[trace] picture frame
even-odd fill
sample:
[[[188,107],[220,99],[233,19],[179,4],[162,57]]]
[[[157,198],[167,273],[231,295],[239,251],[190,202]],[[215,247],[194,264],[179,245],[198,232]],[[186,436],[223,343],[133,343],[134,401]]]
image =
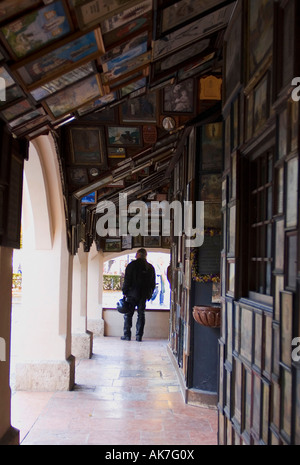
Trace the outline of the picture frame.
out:
[[[1,22],[7,21],[10,18],[18,14],[27,10],[28,9],[37,7],[41,4],[40,0],[23,0],[20,4],[20,0],[2,0],[1,3],[1,11],[0,9],[1,17]]]
[[[153,79],[161,78],[172,72],[176,72],[179,65],[186,66],[192,62],[197,60],[198,64],[213,51],[215,40],[214,38],[205,38],[200,41],[183,48],[167,56],[155,61],[152,68],[153,74]]]
[[[20,17],[5,25],[0,27],[1,35],[13,59],[19,59],[23,58],[61,38],[72,32],[73,26],[67,9],[63,0],[57,0],[52,3],[41,7]],[[20,39],[21,36],[27,39],[22,41]]]
[[[217,122],[204,125],[203,124],[201,136],[202,154],[201,169],[204,171],[218,170],[222,170],[223,160],[223,125],[221,122]]]
[[[42,104],[51,117],[55,119],[78,109],[93,100],[103,96],[103,92],[99,75],[92,75],[71,86],[70,86],[48,98],[43,101]]]
[[[94,62],[90,62],[72,70],[56,79],[54,79],[32,90],[30,93],[36,102],[39,102],[61,90],[70,85],[71,85],[88,76],[96,73],[96,67]]]
[[[132,249],[132,236],[130,235],[125,235],[127,236],[122,236],[122,250],[128,249]]]
[[[122,87],[122,83],[119,83],[120,79],[129,79],[132,74],[147,68],[150,62],[151,58],[151,52],[148,51],[139,55],[135,58],[131,60],[124,62],[123,66],[120,67],[117,65],[109,71],[101,74],[102,81],[104,85],[109,85],[111,89],[116,90],[111,86],[114,84],[119,87]]]
[[[180,82],[188,78],[193,77],[197,75],[199,77],[203,74],[209,69],[213,67],[213,63],[216,55],[215,51],[213,51],[204,56],[201,55],[198,59],[196,56],[193,60],[189,61],[181,68],[177,72],[177,81]]]
[[[33,105],[27,100],[23,99],[1,111],[1,115],[3,119],[7,122],[9,122],[13,120],[34,109]]]
[[[103,109],[111,104],[117,100],[117,94],[116,92],[112,92],[110,93],[102,96],[95,100],[93,100],[89,103],[79,108],[78,108],[77,112],[80,117],[81,117],[88,114],[89,113],[96,112],[96,116],[95,117],[96,119],[101,121],[105,120],[104,111],[98,111],[102,109]],[[113,122],[115,118],[109,117],[106,122]]]
[[[142,238],[143,239],[141,235],[137,235],[139,236],[133,236],[132,239],[132,247],[135,248],[142,247],[143,243],[143,242]]]
[[[125,6],[128,8],[133,6],[137,4],[139,0],[130,0],[126,1],[118,0],[89,0],[74,6],[74,8],[78,24],[81,29],[85,29],[91,27],[104,21],[123,11]]]
[[[133,98],[125,100],[120,106],[120,121],[123,123],[131,123],[142,124],[146,123],[151,124],[151,123],[156,124],[157,120],[158,112],[158,96],[156,92],[152,92],[147,94]]]
[[[89,180],[88,178],[87,169],[82,167],[74,167],[72,168],[68,168],[68,175],[70,183],[75,186],[80,186],[88,184]]]
[[[119,90],[120,96],[121,97],[125,97],[136,91],[145,87],[147,83],[147,78],[144,76],[143,75],[140,79],[136,80],[120,88],[122,89]]]
[[[195,80],[191,78],[187,80],[177,84],[171,85],[166,86],[162,91],[162,110],[164,114],[171,114],[190,115],[194,113],[195,109]]]
[[[233,6],[229,5],[222,8],[217,11],[184,26],[170,33],[165,35],[161,38],[159,38],[153,42],[153,61],[155,61],[174,52],[207,36],[226,27],[233,10]]]
[[[280,362],[287,367],[291,368],[292,361],[291,354],[291,343],[293,335],[293,292],[282,291],[280,294]]]
[[[110,238],[107,238],[105,239],[104,252],[119,252],[122,250],[122,246],[121,239],[119,238],[113,239],[115,238],[108,239]]]
[[[244,33],[241,19],[243,8],[241,2],[238,3],[232,18],[224,36],[224,75],[225,77],[223,85],[223,103],[226,104],[233,97],[243,80],[242,50],[241,43],[241,38]]]
[[[161,237],[159,236],[144,236],[143,241],[143,246],[146,247],[152,248],[161,247]]]
[[[249,59],[247,65],[247,80],[249,81],[255,74],[264,69],[265,62],[272,53],[273,35],[273,10],[274,6],[273,3],[267,0],[259,1],[248,0],[247,4],[248,14],[247,34],[248,40],[248,55]]]
[[[104,74],[118,67],[122,67],[127,61],[130,61],[139,56],[147,52],[149,41],[149,36],[147,30],[136,35],[130,39],[117,46],[112,48],[102,55],[100,59]]]
[[[124,14],[118,14],[109,19],[102,22],[101,25],[103,36],[103,40],[105,49],[109,49],[110,47],[114,46],[122,41],[125,37],[127,38],[132,36],[145,29],[150,33],[149,28],[149,22],[151,22],[152,16],[152,12],[148,10],[141,5],[151,5],[151,1],[147,0],[140,3],[140,7],[146,11],[139,16],[131,19],[131,21],[127,22],[124,19]],[[123,24],[124,20],[126,22]]]
[[[44,123],[49,120],[49,116],[48,116],[43,108],[39,107],[31,111],[12,121],[10,121],[9,126],[13,131],[16,135],[20,135],[20,132],[28,131],[32,129],[38,125]]]
[[[254,135],[258,133],[266,122],[269,115],[269,73],[266,73],[265,75],[257,85],[254,89],[253,116],[253,127]]]
[[[105,138],[104,129],[102,126],[92,126],[84,127],[73,127],[69,128],[69,136],[72,160],[73,163],[79,165],[91,165],[103,168],[107,166],[105,146],[104,142]]]
[[[104,52],[104,48],[100,29],[99,28],[84,34],[80,32],[72,34],[60,42],[55,48],[51,47],[48,52],[43,55],[40,53],[18,62],[12,66],[12,70],[16,72],[26,87],[29,91],[33,90],[69,72],[95,60]]]
[[[289,102],[288,126],[289,130],[289,142],[288,147],[290,152],[294,152],[298,149],[299,131],[299,103],[295,102],[291,99]]]
[[[107,141],[108,145],[113,146],[142,146],[142,140],[141,127],[137,126],[136,127],[130,126],[107,126]]]
[[[84,205],[95,205],[97,200],[96,197],[96,192],[92,192],[92,193],[85,196],[81,199],[81,204]]]
[[[3,79],[6,85],[5,88],[5,98],[2,98],[2,94],[1,92],[0,105],[0,110],[7,108],[13,104],[21,101],[25,99],[25,94],[19,85],[12,77],[4,62],[0,67],[0,79]]]

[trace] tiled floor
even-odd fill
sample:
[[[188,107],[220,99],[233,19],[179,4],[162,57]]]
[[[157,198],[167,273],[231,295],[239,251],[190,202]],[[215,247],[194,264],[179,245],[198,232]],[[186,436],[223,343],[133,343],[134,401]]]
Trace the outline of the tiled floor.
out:
[[[184,403],[175,372],[166,349],[167,341],[145,339],[142,343],[134,341],[122,341],[118,338],[106,337],[94,339],[93,355],[91,359],[78,361],[76,368],[76,385],[74,390],[69,392],[14,392],[12,398],[12,425],[20,430],[21,445],[180,445],[217,445],[217,410],[191,406]]]

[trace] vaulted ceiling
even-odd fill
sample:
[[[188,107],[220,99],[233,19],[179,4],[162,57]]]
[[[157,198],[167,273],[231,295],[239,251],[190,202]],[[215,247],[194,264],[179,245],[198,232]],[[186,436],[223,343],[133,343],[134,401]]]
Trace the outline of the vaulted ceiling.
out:
[[[15,136],[31,140],[40,135],[52,132],[57,141],[66,193],[73,203],[93,210],[98,199],[115,199],[120,190],[136,198],[152,198],[156,194],[165,192],[172,166],[184,137],[193,123],[214,109],[221,88],[223,37],[236,2],[215,0],[57,0],[1,0],[0,5],[0,117]]]

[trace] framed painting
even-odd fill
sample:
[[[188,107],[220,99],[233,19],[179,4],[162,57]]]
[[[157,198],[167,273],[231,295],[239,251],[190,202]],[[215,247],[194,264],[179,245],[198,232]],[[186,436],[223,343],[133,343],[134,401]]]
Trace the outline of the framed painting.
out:
[[[129,36],[133,35],[140,31],[144,29],[148,30],[149,26],[149,22],[151,22],[152,16],[152,12],[147,12],[142,15],[124,24],[111,29],[114,18],[118,19],[124,16],[120,14],[113,17],[109,20],[102,23],[101,26],[103,26],[102,30],[105,49],[108,49],[121,41]],[[146,3],[152,3],[147,1]]]
[[[92,205],[96,204],[96,192],[94,192],[86,196],[81,199],[81,204],[84,205]]]
[[[143,77],[128,84],[121,88],[119,92],[120,92],[120,96],[121,98],[126,96],[140,89],[145,87],[147,82],[147,78],[143,76]]]
[[[113,48],[105,53],[100,59],[102,66],[104,74],[105,73],[113,69],[117,66],[122,66],[126,62],[146,52],[148,44],[149,36],[148,31],[144,32],[119,45]]]
[[[96,72],[96,68],[94,63],[90,62],[67,73],[54,80],[50,81],[35,89],[30,92],[33,98],[38,102],[42,100],[72,84]]]
[[[248,0],[248,56],[249,58],[247,74],[249,79],[261,68],[265,61],[272,52],[273,38],[273,28],[274,4],[268,0]]]
[[[123,11],[125,7],[136,5],[138,2],[138,0],[92,0],[88,1],[80,2],[75,3],[75,11],[78,23],[80,28],[83,29],[90,27],[103,21]]]
[[[112,83],[118,82],[121,78],[126,79],[132,74],[148,66],[150,62],[151,58],[151,52],[147,52],[137,56],[133,59],[124,62],[122,66],[117,65],[115,66],[107,72],[101,74],[103,84],[109,84],[112,90]],[[120,87],[120,84],[116,84]]]
[[[108,137],[107,141],[108,145],[117,146],[139,146],[142,144],[141,129],[140,127],[113,126],[107,127],[107,137]]]
[[[12,103],[21,101],[25,97],[24,93],[8,71],[5,65],[0,66],[0,80],[5,83],[5,88],[1,89],[0,98],[0,110],[3,106],[3,108],[9,107]]]
[[[106,238],[105,241],[104,251],[107,252],[120,252],[122,249],[121,239],[116,239],[112,238],[110,239]]]
[[[177,81],[180,82],[196,75],[200,76],[205,73],[208,69],[212,67],[213,61],[215,57],[215,53],[214,51],[198,58],[196,57],[178,70],[177,75]]]
[[[117,93],[116,92],[112,92],[92,101],[86,105],[85,105],[77,110],[77,112],[79,116],[83,116],[91,112],[97,111],[97,119],[101,120],[100,114],[99,110],[116,101],[117,97]],[[114,118],[110,118],[109,121],[115,120],[114,119]],[[102,111],[101,114],[103,113]]]
[[[79,165],[92,165],[104,167],[106,166],[106,157],[104,140],[104,131],[103,127],[74,127],[69,129],[70,145],[71,148],[72,162]]]
[[[121,13],[117,13],[108,19],[104,20],[100,22],[102,33],[107,36],[111,32],[116,34],[120,31],[122,27],[128,28],[124,30],[124,34],[128,35],[132,29],[138,30],[139,28],[135,21],[136,21],[146,14],[148,14],[151,18],[152,14],[152,0],[143,0],[139,2],[138,6],[127,6]],[[113,40],[114,43],[117,40]]]
[[[281,434],[289,444],[290,443],[292,431],[292,397],[292,374],[290,370],[282,368],[281,399],[281,420],[280,424],[281,428]]]
[[[53,119],[60,117],[73,111],[90,102],[103,96],[99,75],[92,75],[76,84],[68,87],[45,100],[42,103],[45,108]]]
[[[188,23],[209,10],[211,10],[215,7],[219,6],[220,2],[219,0],[206,0],[199,2],[192,2],[189,0],[181,0],[176,3],[173,2],[172,4],[165,7],[163,5],[158,10],[158,18],[156,32],[156,36],[158,37],[167,33],[177,28],[183,24]]]
[[[175,70],[176,71],[177,66],[181,64],[183,66],[186,62],[190,62],[198,57],[200,58],[200,53],[203,58],[203,53],[207,52],[206,55],[208,54],[208,50],[211,45],[212,40],[206,38],[201,41],[197,42],[178,51],[153,63],[153,71],[155,76],[160,76],[164,74],[169,73]]]
[[[217,122],[202,126],[202,159],[201,168],[203,171],[212,170],[222,170],[223,158],[223,147],[222,143],[223,139],[223,126],[221,122]]]
[[[254,90],[254,98],[253,121],[253,127],[254,133],[257,133],[262,127],[266,121],[268,117],[269,113],[269,77],[268,72]]]
[[[132,236],[130,235],[125,235],[127,236],[122,236],[122,247],[123,251],[125,249],[132,249]]]
[[[235,12],[229,26],[226,31],[224,39],[224,69],[225,79],[223,92],[224,94],[224,103],[226,103],[233,95],[237,88],[241,84],[242,78],[242,54],[241,39],[243,31],[242,30],[242,23],[241,19],[242,11],[242,7],[241,2],[238,2]]]
[[[226,27],[233,10],[233,4],[222,8],[217,11],[210,14],[172,32],[153,42],[153,60],[155,61],[174,52],[207,36]]]
[[[29,101],[24,99],[12,105],[1,112],[1,115],[6,121],[7,122],[11,121],[33,109],[32,105]]]
[[[161,245],[161,237],[159,236],[144,236],[143,241],[143,246],[146,247],[160,247]]]
[[[9,125],[10,127],[16,135],[20,135],[20,132],[28,131],[45,122],[49,120],[49,116],[45,112],[44,108],[38,108],[10,122]]]
[[[43,55],[39,54],[24,60],[15,64],[12,69],[17,72],[20,78],[28,90],[33,90],[44,84],[62,75],[66,74],[70,71],[78,68],[84,64],[88,63],[100,56],[104,51],[101,33],[98,28],[85,34],[79,33],[73,34],[66,39],[60,42],[60,45]]]
[[[126,100],[120,107],[120,118],[123,123],[132,123],[130,122],[139,123],[156,123],[157,119],[157,92],[152,92],[136,98]]]
[[[88,184],[89,180],[88,178],[87,169],[79,167],[77,168],[78,167],[74,168],[69,168],[68,171],[68,175],[70,183],[75,186],[80,186]]]
[[[195,110],[195,97],[196,93],[194,92],[195,84],[194,79],[189,79],[180,83],[165,87],[162,92],[162,107],[163,113],[182,114],[193,114]]]
[[[67,9],[63,1],[56,1],[52,3],[27,14],[0,28],[1,34],[11,54],[14,59],[20,59],[56,41],[71,32],[73,27],[70,20]]]
[[[39,1],[41,0],[23,0],[21,3],[20,0],[2,0],[0,4],[0,13],[1,23],[3,20],[3,22],[16,15],[30,8],[38,7],[41,2]]]

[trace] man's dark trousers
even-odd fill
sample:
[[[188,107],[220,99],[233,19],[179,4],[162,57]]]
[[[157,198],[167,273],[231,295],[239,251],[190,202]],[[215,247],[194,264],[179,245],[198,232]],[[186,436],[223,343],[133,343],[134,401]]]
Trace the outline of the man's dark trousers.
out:
[[[136,337],[142,338],[144,330],[145,322],[145,315],[146,299],[142,299],[136,300],[132,298],[127,298],[130,299],[130,303],[132,307],[129,313],[124,314],[124,337],[132,338],[131,337],[132,320],[134,313],[136,306],[137,308],[137,314],[136,333]]]

